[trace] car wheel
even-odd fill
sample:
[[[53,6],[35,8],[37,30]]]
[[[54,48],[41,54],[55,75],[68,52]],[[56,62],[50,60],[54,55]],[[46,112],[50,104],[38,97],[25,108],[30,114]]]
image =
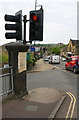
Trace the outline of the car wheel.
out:
[[[74,73],[77,73],[76,68],[73,69]]]

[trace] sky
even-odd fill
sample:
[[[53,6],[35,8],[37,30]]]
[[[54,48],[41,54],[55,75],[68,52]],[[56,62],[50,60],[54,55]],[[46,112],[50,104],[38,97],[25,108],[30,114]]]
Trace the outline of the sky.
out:
[[[69,40],[72,39],[77,39],[77,4],[78,0],[37,0],[38,4],[42,5],[44,10],[44,26],[43,30],[44,32],[43,37],[43,41],[41,42],[35,42],[38,43],[43,44],[56,43],[60,43],[68,44]],[[5,14],[12,15],[16,15],[14,14],[20,10],[22,10],[22,15],[27,15],[27,19],[29,20],[29,13],[31,10],[35,10],[35,0],[0,0],[0,45],[2,45],[6,43],[12,42],[16,42],[16,40],[14,39],[7,39],[5,38],[5,34],[6,32],[4,27],[6,22],[5,23],[4,16]],[[26,40],[29,41],[29,22],[27,22],[26,27]],[[40,9],[40,7],[37,7],[37,9]]]

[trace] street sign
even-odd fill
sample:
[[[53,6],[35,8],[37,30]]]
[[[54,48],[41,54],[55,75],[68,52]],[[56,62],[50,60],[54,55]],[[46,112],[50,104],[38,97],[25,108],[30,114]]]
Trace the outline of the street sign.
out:
[[[35,51],[35,47],[33,46],[31,46],[30,51],[33,52]]]

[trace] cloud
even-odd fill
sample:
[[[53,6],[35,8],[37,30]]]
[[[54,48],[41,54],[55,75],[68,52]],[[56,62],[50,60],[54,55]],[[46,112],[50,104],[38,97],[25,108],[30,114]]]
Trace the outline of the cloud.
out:
[[[38,0],[38,3],[43,5],[44,11],[44,41],[41,43],[46,43],[59,42],[63,42],[68,43],[69,39],[73,37],[74,38],[76,38],[77,24],[77,0],[64,0],[64,3],[63,0]],[[11,14],[13,15],[18,11],[22,9],[23,15],[27,15],[27,16],[29,20],[29,12],[30,10],[34,10],[35,8],[35,0],[16,0],[18,1],[12,0],[0,0],[0,29],[1,37],[0,44],[5,43],[8,41],[16,41],[14,40],[6,40],[5,37],[5,32],[6,32],[4,28],[5,23],[4,19],[4,15],[7,14]],[[27,28],[27,42],[29,39],[29,22],[26,24]]]

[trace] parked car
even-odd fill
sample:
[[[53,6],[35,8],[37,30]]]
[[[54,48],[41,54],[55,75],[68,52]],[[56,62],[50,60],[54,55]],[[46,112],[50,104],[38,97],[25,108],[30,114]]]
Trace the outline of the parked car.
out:
[[[67,71],[67,69],[71,70],[75,73],[79,72],[79,56],[73,56],[69,58],[65,64],[65,68]]]
[[[58,63],[59,65],[60,61],[60,56],[58,55],[53,55],[49,57],[49,62],[50,64],[54,63]]]

